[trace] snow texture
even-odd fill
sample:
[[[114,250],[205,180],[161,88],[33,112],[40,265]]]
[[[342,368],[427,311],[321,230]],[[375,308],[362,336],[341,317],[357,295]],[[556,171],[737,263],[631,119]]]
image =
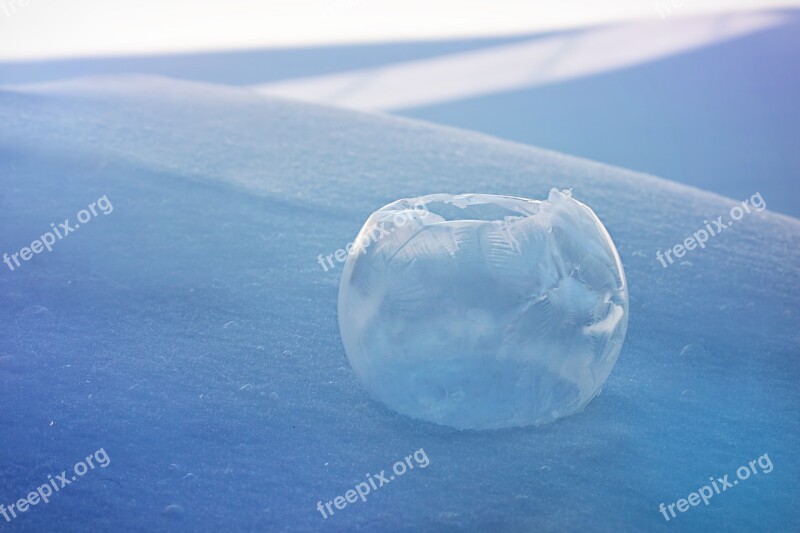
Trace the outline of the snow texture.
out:
[[[436,194],[396,201],[372,214],[360,232],[345,265],[340,287],[338,317],[342,339],[352,367],[370,393],[399,412],[417,418],[461,428],[483,429],[546,423],[578,411],[598,393],[618,358],[627,325],[628,293],[619,257],[610,236],[590,208],[573,199],[569,192],[553,189],[545,201],[480,194],[457,195]]]
[[[371,44],[137,56],[0,61],[0,85],[38,82],[90,75],[112,75],[134,72],[220,84],[265,86],[270,93],[328,103],[393,110],[407,117],[472,130],[518,142],[548,148],[666,178],[740,200],[758,191],[769,201],[770,210],[800,217],[800,195],[794,181],[800,170],[800,61],[795,60],[800,44],[800,12],[796,9],[768,9],[684,17],[683,7],[664,20],[657,13],[670,2],[662,0],[651,6],[653,18],[601,27],[501,38]]]
[[[549,531],[799,529],[800,367],[800,221],[767,210],[752,213],[681,262],[664,269],[655,258],[655,251],[675,245],[740,201],[633,172],[485,136],[408,120],[266,99],[242,90],[148,78],[94,79],[0,92],[0,251],[14,252],[104,194],[115,208],[15,270],[0,273],[0,496],[6,505],[102,446],[112,461],[17,519],[9,528],[24,531],[59,530],[269,530]],[[580,413],[545,426],[488,431],[461,431],[400,416],[370,398],[347,363],[337,326],[338,268],[324,273],[316,259],[347,244],[374,210],[392,201],[440,191],[472,191],[535,198],[551,188],[569,189],[596,212],[616,243],[629,286],[630,318],[625,344],[603,392]],[[657,508],[767,452],[775,471],[752,478],[667,524]],[[315,507],[421,447],[431,462],[325,520]]]

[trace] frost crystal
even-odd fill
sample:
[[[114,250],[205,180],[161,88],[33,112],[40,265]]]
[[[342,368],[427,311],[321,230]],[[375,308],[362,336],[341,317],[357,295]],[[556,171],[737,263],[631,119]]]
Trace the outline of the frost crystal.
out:
[[[596,395],[614,366],[625,336],[628,316],[628,295],[623,269],[615,247],[603,225],[590,208],[572,198],[570,192],[552,189],[546,201],[480,194],[453,195],[439,194],[397,201],[373,213],[366,222],[345,265],[339,291],[338,313],[341,335],[351,366],[368,391],[393,409],[408,416],[460,428],[484,429],[545,423],[578,411]]]

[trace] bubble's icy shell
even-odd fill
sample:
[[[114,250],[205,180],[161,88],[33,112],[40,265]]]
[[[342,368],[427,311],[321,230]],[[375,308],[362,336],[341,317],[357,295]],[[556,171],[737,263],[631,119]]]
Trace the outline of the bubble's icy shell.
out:
[[[460,428],[495,428],[545,423],[578,411],[596,395],[613,368],[624,339],[628,317],[628,295],[623,269],[613,241],[593,211],[564,192],[552,189],[546,201],[480,194],[453,195],[439,194],[395,201],[369,216],[345,264],[340,286],[338,308],[340,330],[347,355],[357,376],[371,394],[395,410],[408,416]]]

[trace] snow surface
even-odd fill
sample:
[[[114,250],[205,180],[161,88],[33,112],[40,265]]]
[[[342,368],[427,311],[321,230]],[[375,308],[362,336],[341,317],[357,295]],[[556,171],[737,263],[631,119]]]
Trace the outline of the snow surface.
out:
[[[753,212],[678,264],[663,269],[654,252],[671,247],[735,205],[734,200],[649,176],[476,134],[402,119],[272,100],[234,89],[159,79],[125,77],[79,81],[0,92],[0,252],[16,252],[58,222],[106,194],[115,209],[14,270],[0,273],[0,450],[0,501],[8,504],[102,446],[112,461],[9,524],[12,530],[199,530],[561,530],[750,529],[788,531],[800,529],[798,435],[800,221],[767,211]],[[351,241],[371,211],[394,200],[439,191],[474,191],[542,199],[552,187],[567,188],[593,208],[617,243],[630,288],[630,320],[626,342],[603,392],[580,413],[540,428],[463,432],[406,418],[371,400],[348,365],[337,328],[338,268],[325,273],[316,260]],[[657,509],[767,452],[775,470],[755,477],[666,523]],[[430,459],[428,468],[415,470],[325,520],[315,507],[421,447]]]
[[[255,87],[267,94],[361,109],[390,110],[411,117],[491,134],[511,140],[546,147],[653,174],[743,200],[758,191],[772,200],[771,209],[800,217],[800,197],[793,182],[800,169],[800,106],[795,96],[800,90],[800,62],[794,60],[800,47],[800,13],[796,10],[713,15],[683,19],[649,20],[536,37],[522,42],[485,46],[480,49],[292,79],[274,80]]]
[[[255,86],[256,91],[269,95],[358,109],[397,110],[434,105],[439,103],[570,80],[655,61],[774,27],[785,21],[785,17],[778,13],[761,12],[742,14],[699,17],[666,23],[659,19],[595,28],[581,32],[565,32],[521,42],[360,70],[294,80],[279,81]]]
[[[360,106],[401,105],[404,116],[477,131],[515,141],[553,149],[652,174],[742,200],[760,191],[772,210],[800,217],[800,197],[793,181],[800,171],[800,63],[795,59],[800,45],[800,11],[792,9],[682,17],[692,6],[675,6],[675,15],[661,20],[652,4],[652,19],[611,26],[501,38],[424,42],[400,42],[324,47],[265,49],[151,56],[146,55],[33,61],[0,61],[0,84],[27,83],[98,74],[145,73],[231,85],[268,85],[272,90],[291,88],[285,95]],[[8,20],[17,26],[31,11],[24,10]]]
[[[780,12],[782,22],[774,27],[684,53],[617,70],[546,85],[404,109],[404,116],[482,132],[519,142],[557,150],[656,175],[741,200],[759,191],[773,210],[800,218],[800,190],[795,183],[800,172],[800,71],[800,61],[795,60],[800,49],[800,11]],[[673,20],[666,29],[682,36],[684,20]],[[726,17],[718,17],[717,24],[724,28]]]
[[[344,265],[338,299],[339,330],[350,363],[366,390],[392,408],[414,418],[465,429],[488,429],[546,423],[581,410],[600,390],[616,362],[627,327],[628,293],[619,257],[610,236],[590,208],[572,198],[569,191],[552,190],[544,201],[485,194],[435,194],[393,202],[372,214],[361,229]]]

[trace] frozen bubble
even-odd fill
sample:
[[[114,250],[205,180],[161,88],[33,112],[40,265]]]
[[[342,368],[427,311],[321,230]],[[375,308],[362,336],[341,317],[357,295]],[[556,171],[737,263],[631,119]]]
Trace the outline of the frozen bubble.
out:
[[[453,195],[439,194],[395,201],[372,214],[361,230],[346,261],[339,290],[338,313],[341,336],[351,366],[367,390],[394,410],[412,417],[459,428],[496,428],[545,423],[578,411],[596,395],[613,368],[624,339],[628,317],[628,294],[623,270],[616,248],[601,222],[590,208],[572,198],[570,193],[552,189],[546,201],[480,194]]]

